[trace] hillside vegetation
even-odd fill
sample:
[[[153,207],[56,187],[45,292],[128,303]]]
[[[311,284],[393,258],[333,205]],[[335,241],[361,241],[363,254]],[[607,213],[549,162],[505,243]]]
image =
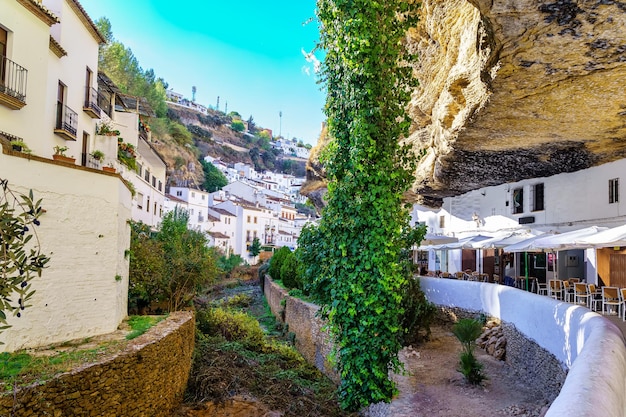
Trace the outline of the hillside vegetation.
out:
[[[107,75],[125,94],[145,98],[155,113],[155,117],[144,119],[151,129],[153,144],[167,165],[167,173],[169,185],[201,187],[204,181],[204,174],[199,160],[208,155],[219,159],[228,164],[240,162],[255,166],[256,171],[270,170],[305,177],[305,161],[286,155],[271,146],[271,137],[263,128],[255,125],[252,115],[247,119],[248,129],[246,133],[243,121],[237,112],[224,113],[218,110],[209,109],[206,115],[195,110],[167,102],[166,98],[167,82],[162,78],[157,77],[153,69],[143,70],[132,51],[114,38],[110,21],[104,17],[96,20],[96,25],[107,41],[99,50],[99,69]],[[294,146],[306,146],[301,142],[294,138]]]

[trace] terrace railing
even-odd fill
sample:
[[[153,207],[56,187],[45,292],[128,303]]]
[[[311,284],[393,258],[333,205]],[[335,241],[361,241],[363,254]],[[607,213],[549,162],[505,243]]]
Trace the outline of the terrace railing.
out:
[[[9,100],[3,100],[2,102],[10,106],[11,108],[18,109],[25,105],[26,95],[28,70],[4,56],[0,55],[0,94],[7,95]]]
[[[57,106],[57,110],[55,132],[56,133],[68,139],[72,140],[76,140],[78,117],[77,113],[63,103],[58,101]]]

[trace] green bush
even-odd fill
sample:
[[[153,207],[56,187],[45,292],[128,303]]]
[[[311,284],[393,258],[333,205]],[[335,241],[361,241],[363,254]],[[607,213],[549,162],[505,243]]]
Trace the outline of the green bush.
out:
[[[296,256],[293,252],[289,252],[283,260],[282,265],[280,271],[280,275],[284,286],[289,289],[297,288],[301,289],[302,285],[298,275],[298,268]]]
[[[236,131],[238,132],[242,132],[245,130],[245,126],[243,122],[239,120],[233,120],[233,122],[231,124],[231,128]]]
[[[291,253],[291,251],[288,247],[284,246],[274,253],[274,254],[270,260],[270,265],[268,271],[273,280],[281,280],[281,276],[280,274],[283,262],[287,255]]]
[[[201,310],[197,312],[197,327],[204,335],[212,337],[218,336],[223,338],[228,341],[236,341],[240,342],[249,349],[258,350],[262,350],[264,343],[264,333],[257,320],[243,312],[235,312],[220,308]]]
[[[482,371],[483,366],[474,356],[473,351],[475,344],[475,340],[479,337],[482,332],[482,325],[478,320],[470,319],[462,319],[453,326],[452,332],[461,343],[463,347],[463,351],[460,356],[460,366],[459,370],[470,384],[477,385],[481,383],[486,377]]]
[[[436,311],[436,307],[427,300],[421,288],[419,279],[409,279],[406,285],[406,288],[403,294],[402,304],[402,308],[404,312],[401,318],[401,324],[404,331],[401,337],[403,346],[407,346],[419,343],[427,339],[430,335],[430,326],[435,316]]]
[[[243,264],[244,260],[240,255],[230,255],[229,257],[223,256],[219,257],[217,264],[218,268],[224,273],[228,275],[237,267]]]

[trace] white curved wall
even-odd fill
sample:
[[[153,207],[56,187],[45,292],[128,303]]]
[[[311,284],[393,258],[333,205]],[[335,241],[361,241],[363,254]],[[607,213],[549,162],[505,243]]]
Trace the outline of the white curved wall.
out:
[[[564,386],[547,413],[546,417],[565,416],[571,417],[598,416],[626,416],[626,349],[623,336],[619,328],[601,316],[585,308],[502,285],[445,279],[420,277],[421,285],[429,301],[440,306],[455,307],[472,311],[480,311],[514,325],[526,337],[533,340],[556,357],[569,371]]]

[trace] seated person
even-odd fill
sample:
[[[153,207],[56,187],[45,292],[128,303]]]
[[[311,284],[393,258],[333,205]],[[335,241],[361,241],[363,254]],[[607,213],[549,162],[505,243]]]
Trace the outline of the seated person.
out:
[[[508,286],[515,286],[515,281],[514,277],[515,275],[515,271],[511,263],[510,262],[506,265],[505,269],[505,273],[504,284]]]

